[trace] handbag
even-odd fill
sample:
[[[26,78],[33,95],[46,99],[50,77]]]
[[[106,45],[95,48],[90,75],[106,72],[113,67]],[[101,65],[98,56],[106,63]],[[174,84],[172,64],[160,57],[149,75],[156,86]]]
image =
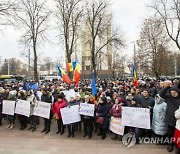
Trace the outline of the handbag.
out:
[[[103,117],[98,117],[96,121],[96,123],[103,125],[104,123],[105,118]]]

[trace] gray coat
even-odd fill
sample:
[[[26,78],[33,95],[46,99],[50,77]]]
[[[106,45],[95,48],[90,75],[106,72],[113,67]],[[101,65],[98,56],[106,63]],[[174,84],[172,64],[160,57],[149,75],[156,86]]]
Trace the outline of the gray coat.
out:
[[[167,104],[165,103],[163,99],[159,99],[161,100],[158,102],[157,101],[153,109],[153,114],[152,125],[152,129],[155,133],[155,134],[159,135],[163,135],[162,136],[166,134],[167,132],[167,126],[164,121],[165,117]]]

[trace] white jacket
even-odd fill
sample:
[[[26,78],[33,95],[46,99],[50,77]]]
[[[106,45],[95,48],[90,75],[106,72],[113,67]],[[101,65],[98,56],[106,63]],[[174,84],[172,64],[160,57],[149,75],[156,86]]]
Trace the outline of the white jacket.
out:
[[[176,124],[176,130],[177,128],[180,132],[180,107],[179,109],[175,111],[175,118],[177,119]]]

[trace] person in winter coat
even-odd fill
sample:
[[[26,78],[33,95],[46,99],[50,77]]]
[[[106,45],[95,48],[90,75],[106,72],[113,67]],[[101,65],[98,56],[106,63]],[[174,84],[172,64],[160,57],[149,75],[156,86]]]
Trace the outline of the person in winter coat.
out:
[[[110,115],[113,117],[117,118],[121,118],[122,116],[122,106],[121,102],[122,104],[121,100],[123,100],[121,98],[117,98],[115,101],[115,103],[110,110]],[[111,139],[115,140],[118,139],[118,135],[113,133],[113,137]],[[119,140],[122,140],[122,136],[119,136]]]
[[[150,109],[150,118],[152,124],[153,111],[153,108],[155,104],[155,102],[154,98],[150,96],[147,89],[144,89],[141,96],[139,98],[139,104],[142,108],[146,108]],[[146,129],[137,129],[139,130],[138,134],[139,132],[139,136],[145,137],[144,136],[152,137],[152,130]]]
[[[164,102],[164,98],[163,100],[159,95],[158,93],[156,96],[155,103],[155,105],[153,109],[153,112],[152,127],[153,132],[154,130],[155,136],[156,137],[160,138],[167,134],[167,128],[168,130],[167,126],[164,121],[165,117],[166,109],[167,104]]]
[[[23,115],[18,115],[20,124],[20,130],[22,130],[26,129],[27,125],[27,117]],[[18,99],[25,100],[26,100],[25,92],[23,91],[19,91],[18,94]]]
[[[99,103],[97,108],[97,112],[96,114],[97,118],[97,122],[98,122],[98,118],[104,119],[101,125],[101,123],[98,123],[98,125],[99,131],[98,136],[101,136],[101,139],[105,139],[106,138],[106,134],[108,127],[108,118],[109,112],[110,108],[109,110],[109,104],[108,106],[107,101],[106,96],[105,98],[104,96],[100,98]]]
[[[155,98],[157,91],[155,85],[156,84],[152,81],[151,83],[150,81],[149,90],[149,95],[154,98]]]
[[[127,107],[128,106],[131,104],[131,100],[133,99],[133,95],[131,93],[127,93],[129,94],[126,96]]]
[[[57,121],[58,129],[58,130],[56,134],[59,134],[60,132],[60,135],[64,134],[64,128],[62,120],[61,111],[59,110],[65,107],[66,107],[67,104],[66,103],[64,100],[64,97],[61,93],[59,96],[58,94],[57,100],[53,105],[53,110],[52,108],[53,116]]]
[[[67,135],[68,139],[70,137],[74,138],[75,136],[75,128],[77,124],[78,126],[78,123],[71,123],[73,124],[69,124],[67,125],[68,129],[68,137]],[[70,97],[70,100],[67,104],[68,108],[69,107],[76,105],[79,105],[78,102],[76,102],[74,97]]]
[[[80,133],[82,130],[82,126],[81,121],[77,123],[79,124],[75,126],[75,131],[78,131],[78,129]],[[82,95],[78,94],[76,96],[75,102],[76,100],[76,103],[80,105],[81,102],[82,104],[81,96]]]
[[[3,101],[5,98],[4,94],[5,90],[2,88],[0,90],[0,126],[2,126],[2,117],[3,119],[2,110],[2,105]]]
[[[83,115],[82,118],[84,130],[84,134],[83,137],[84,137],[88,136],[90,140],[92,138],[93,124],[94,118],[90,116],[87,116]],[[85,101],[83,103],[88,104],[92,104],[94,103],[90,101],[90,96],[89,95],[85,95]]]
[[[177,86],[173,86],[172,88],[172,83],[170,82],[165,81],[164,84],[164,88],[160,91],[159,95],[164,99],[167,104],[165,119],[165,122],[168,126],[168,136],[170,141],[172,140],[170,139],[174,137],[175,126],[176,124],[176,119],[174,113],[179,107],[180,105],[180,90]],[[168,146],[167,149],[168,152],[172,152],[174,148],[174,143],[172,142],[171,144],[170,142]]]
[[[7,120],[9,124],[8,123],[8,127],[7,125],[6,128],[13,129],[14,128],[15,116],[13,115],[7,115]],[[7,99],[8,100],[12,101],[16,101],[16,99],[17,91],[13,90],[15,91],[10,91],[8,96]]]
[[[28,90],[30,91],[27,91],[27,95],[26,99],[29,103],[30,101],[30,118],[29,116],[30,120],[30,124],[31,124],[30,128],[28,128],[28,130],[32,130],[33,133],[36,129],[36,117],[37,116],[33,115],[34,109],[36,102],[36,97],[34,95],[32,90]]]
[[[50,111],[50,115],[48,119],[46,118],[44,118],[44,128],[41,132],[41,133],[45,132],[45,134],[48,134],[50,131],[51,122],[52,116],[52,111]],[[52,98],[47,91],[47,90],[45,87],[42,91],[41,101],[43,102],[52,104]]]
[[[175,152],[176,154],[180,154],[180,107],[179,109],[175,111],[175,118],[177,119],[176,123],[176,127],[174,135],[174,142],[176,145],[175,149],[176,147]]]

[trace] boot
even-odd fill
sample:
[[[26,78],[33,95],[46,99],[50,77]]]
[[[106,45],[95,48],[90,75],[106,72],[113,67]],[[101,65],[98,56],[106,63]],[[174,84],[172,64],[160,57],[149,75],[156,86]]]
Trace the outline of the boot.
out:
[[[50,132],[50,129],[49,129],[44,133],[47,134]]]
[[[65,134],[64,133],[64,130],[62,130],[60,134],[61,135]]]
[[[55,133],[57,134],[61,133],[61,130],[59,130]]]
[[[33,132],[37,129],[35,128],[33,128],[32,131]]]
[[[71,137],[71,134],[68,134],[67,138],[68,136],[68,138]]]
[[[41,133],[46,132],[46,128],[44,128],[41,132]]]
[[[29,130],[33,129],[32,125],[30,128],[27,129]]]

